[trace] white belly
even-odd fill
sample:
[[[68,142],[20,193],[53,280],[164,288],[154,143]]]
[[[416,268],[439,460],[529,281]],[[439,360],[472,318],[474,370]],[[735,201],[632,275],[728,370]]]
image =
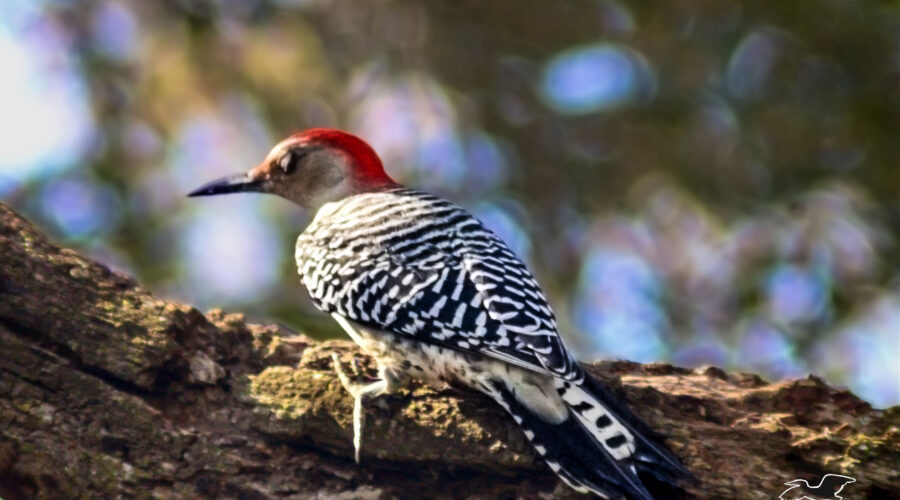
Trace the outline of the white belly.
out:
[[[379,366],[382,376],[392,377],[398,381],[412,378],[424,381],[440,389],[447,384],[457,383],[491,395],[488,380],[499,380],[505,382],[518,400],[550,422],[562,422],[568,415],[568,411],[554,384],[554,377],[524,369],[501,361],[470,353],[404,338],[399,335],[387,332],[373,331],[350,322],[337,314],[332,315],[365,353],[373,357]]]

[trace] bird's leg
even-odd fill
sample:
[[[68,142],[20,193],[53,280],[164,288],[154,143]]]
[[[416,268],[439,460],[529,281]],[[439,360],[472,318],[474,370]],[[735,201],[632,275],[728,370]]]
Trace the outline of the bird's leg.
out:
[[[359,464],[363,432],[365,425],[365,414],[363,406],[364,400],[368,400],[384,394],[392,394],[398,391],[403,385],[403,380],[397,377],[383,366],[379,365],[379,380],[367,383],[353,382],[345,370],[336,352],[331,354],[335,370],[343,387],[354,398],[353,420],[355,459]],[[358,372],[359,368],[357,363],[354,371]]]

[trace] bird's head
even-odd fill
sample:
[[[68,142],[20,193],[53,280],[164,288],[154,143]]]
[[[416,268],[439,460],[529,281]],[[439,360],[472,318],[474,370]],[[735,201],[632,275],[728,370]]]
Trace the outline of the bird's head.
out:
[[[314,128],[294,134],[280,142],[271,150],[263,162],[244,173],[225,177],[210,182],[191,192],[188,196],[205,196],[241,192],[257,192],[275,194],[315,211],[325,203],[340,200],[350,195],[398,186],[385,172],[381,161],[373,149],[363,140],[351,134],[335,129]]]

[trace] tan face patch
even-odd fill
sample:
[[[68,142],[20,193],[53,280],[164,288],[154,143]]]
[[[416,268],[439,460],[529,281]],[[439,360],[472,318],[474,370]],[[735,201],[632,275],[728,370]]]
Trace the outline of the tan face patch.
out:
[[[247,173],[247,177],[251,180],[255,181],[262,180],[267,180],[271,178],[273,168],[273,164],[268,159],[254,167]]]

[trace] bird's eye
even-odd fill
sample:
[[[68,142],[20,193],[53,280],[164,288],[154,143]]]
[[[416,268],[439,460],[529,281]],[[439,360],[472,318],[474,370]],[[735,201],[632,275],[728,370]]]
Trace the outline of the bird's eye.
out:
[[[284,154],[278,161],[279,166],[286,174],[290,174],[295,170],[298,163],[302,155],[289,151]]]

